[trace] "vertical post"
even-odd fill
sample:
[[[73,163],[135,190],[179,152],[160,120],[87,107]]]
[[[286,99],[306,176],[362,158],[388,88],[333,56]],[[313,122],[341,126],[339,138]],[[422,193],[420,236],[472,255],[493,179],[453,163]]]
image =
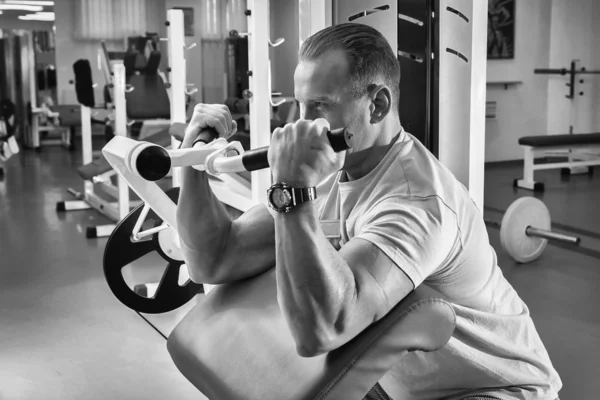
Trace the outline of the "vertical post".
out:
[[[170,84],[170,107],[171,123],[186,123],[187,118],[185,101],[186,97],[186,88],[187,84],[185,50],[184,21],[183,10],[169,10],[167,13],[168,58],[170,69],[169,78]],[[180,169],[173,169],[173,187],[177,187],[181,185],[181,173]],[[173,137],[171,139],[172,148],[177,148],[181,143]]]
[[[534,163],[534,155],[533,148],[529,146],[524,146],[524,174],[523,178],[525,183],[528,185],[534,185],[534,171],[533,167]]]
[[[80,105],[81,123],[82,151],[82,159],[83,165],[90,164],[93,160],[92,136],[91,117],[91,110],[88,106]],[[84,192],[85,194],[93,192],[93,183],[89,181],[85,180],[84,183]],[[73,136],[70,140],[74,140]]]
[[[26,53],[28,67],[22,66],[22,68],[27,68],[25,74],[29,75],[22,84],[28,85],[30,105],[32,114],[32,124],[29,126],[30,134],[33,140],[33,147],[36,148],[41,146],[38,115],[35,111],[37,107],[37,77],[35,65],[35,55],[34,40],[33,38],[34,32],[29,32],[29,34],[22,36],[21,39],[26,41],[26,45],[22,45],[21,51]]]
[[[268,77],[269,65],[269,48],[268,44],[269,36],[269,0],[248,0],[248,8],[251,13],[248,17],[248,28],[249,34],[248,39],[249,67],[252,73],[249,79],[249,88],[252,93],[250,101],[250,142],[252,148],[268,146],[270,141],[270,98]],[[252,192],[252,200],[266,204],[266,193],[271,184],[271,174],[269,168],[258,171],[253,171],[251,176]]]
[[[484,178],[485,156],[485,131],[486,127],[485,114],[486,90],[487,60],[487,44],[485,38],[487,38],[488,6],[488,0],[478,0],[473,2],[472,25],[473,35],[472,33],[471,91],[470,133],[469,170],[468,188],[472,198],[482,214],[484,209]]]
[[[325,28],[332,25],[332,0],[299,0],[299,36],[300,46],[308,37]]]
[[[113,98],[115,109],[114,131],[115,135],[127,137],[127,127],[126,104],[125,91],[126,87],[125,68],[122,62],[121,62],[114,65],[114,83]],[[118,177],[119,207],[119,214],[121,220],[129,213],[129,187],[123,177],[119,173]]]
[[[462,184],[470,190],[469,184],[471,143],[471,82],[473,74],[472,68],[473,20],[473,2],[467,2],[455,0],[440,0],[438,9],[435,16],[439,27],[438,45],[439,51],[434,57],[438,60],[439,72],[438,102],[437,107],[438,155],[440,162],[446,166]],[[449,10],[458,11],[467,18],[462,18]],[[478,40],[485,40],[485,36]]]

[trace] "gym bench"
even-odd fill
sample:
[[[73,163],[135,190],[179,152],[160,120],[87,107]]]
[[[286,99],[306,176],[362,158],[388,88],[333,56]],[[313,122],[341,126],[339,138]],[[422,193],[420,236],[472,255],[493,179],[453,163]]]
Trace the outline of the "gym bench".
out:
[[[416,351],[431,352],[443,347],[450,339],[455,327],[455,314],[452,306],[437,292],[424,285],[419,286],[385,316],[342,347],[317,357],[299,357],[296,344],[277,303],[277,291],[275,267],[267,272],[248,280],[216,286],[188,313],[171,334],[167,343],[168,350],[176,366],[191,383],[210,399],[249,399],[332,400],[337,399],[360,400],[408,353]]]
[[[514,180],[513,186],[536,191],[544,191],[544,183],[534,181],[534,171],[538,170],[553,169],[561,168],[564,171],[574,172],[573,169],[577,168],[586,167],[586,173],[589,166],[600,165],[600,154],[586,154],[581,152],[581,150],[592,150],[596,151],[600,150],[600,133],[592,133],[588,134],[574,134],[552,135],[535,136],[523,137],[519,139],[519,143],[524,149],[524,169],[523,178]],[[548,151],[569,151],[568,156],[568,161],[539,164],[535,164],[535,156],[547,155]]]

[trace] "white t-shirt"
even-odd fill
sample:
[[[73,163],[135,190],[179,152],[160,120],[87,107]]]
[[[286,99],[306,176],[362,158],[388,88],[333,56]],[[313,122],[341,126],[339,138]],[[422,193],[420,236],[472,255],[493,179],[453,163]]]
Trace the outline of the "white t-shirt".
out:
[[[490,243],[482,216],[465,187],[413,136],[403,131],[379,165],[367,175],[357,180],[346,181],[344,171],[333,175],[319,185],[317,199],[321,220],[340,220],[341,245],[356,237],[370,241],[385,253],[412,281],[416,288],[423,283],[438,291],[453,305],[457,317],[455,333],[444,347],[432,353],[411,352],[379,382],[394,400],[459,399],[465,395],[486,392],[502,399],[556,399],[562,383],[535,328],[526,305],[505,278],[497,264],[496,254]]]

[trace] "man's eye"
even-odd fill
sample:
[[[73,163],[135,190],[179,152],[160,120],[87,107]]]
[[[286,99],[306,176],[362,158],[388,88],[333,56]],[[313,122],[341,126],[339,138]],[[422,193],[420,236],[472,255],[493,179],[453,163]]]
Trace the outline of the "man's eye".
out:
[[[324,106],[325,104],[322,102],[314,102],[314,106],[318,108],[320,108]]]

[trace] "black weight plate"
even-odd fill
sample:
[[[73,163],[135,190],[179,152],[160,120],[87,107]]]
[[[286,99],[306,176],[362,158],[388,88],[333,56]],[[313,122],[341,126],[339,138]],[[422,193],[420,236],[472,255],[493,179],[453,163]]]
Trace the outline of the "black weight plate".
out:
[[[189,281],[181,287],[178,282],[180,268],[183,262],[169,258],[161,251],[158,239],[158,233],[154,234],[151,240],[135,242],[131,240],[133,229],[143,209],[144,204],[140,204],[125,217],[116,227],[107,242],[103,258],[104,273],[109,287],[115,296],[126,306],[136,311],[152,314],[165,313],[176,309],[187,303],[198,293],[203,293],[203,286]],[[161,255],[167,265],[166,269],[154,296],[150,298],[139,295],[130,288],[123,277],[122,268],[154,251]],[[156,226],[162,225],[162,219],[151,209],[145,220],[153,219]],[[179,188],[172,188],[165,192],[176,204],[179,196]]]

